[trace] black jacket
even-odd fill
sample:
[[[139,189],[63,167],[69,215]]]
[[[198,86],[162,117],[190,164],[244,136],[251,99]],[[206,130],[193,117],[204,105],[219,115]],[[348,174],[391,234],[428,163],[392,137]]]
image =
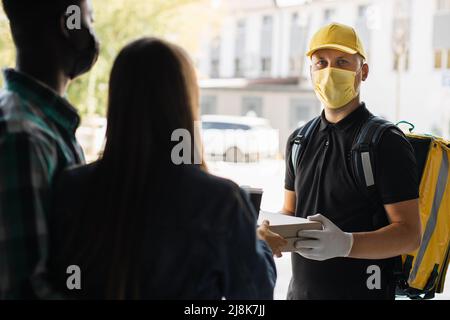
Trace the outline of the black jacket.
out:
[[[276,276],[276,271],[271,252],[263,241],[257,240],[256,233],[256,216],[245,193],[234,182],[211,175],[192,165],[172,167],[166,175],[170,182],[160,187],[155,188],[154,195],[149,192],[148,203],[142,209],[148,212],[147,218],[142,222],[145,232],[137,266],[133,266],[140,271],[138,280],[141,299],[220,299],[224,297],[231,299],[272,299]],[[93,265],[87,266],[78,256],[79,252],[67,251],[69,238],[74,236],[76,240],[92,242],[93,246],[101,240],[101,235],[94,239],[86,239],[86,229],[91,219],[86,212],[86,206],[99,209],[88,212],[101,212],[104,208],[101,183],[104,178],[98,172],[98,163],[65,171],[59,179],[54,192],[55,201],[50,220],[51,250],[49,267],[52,281],[59,290],[74,298],[105,298],[105,288],[107,284],[108,264],[104,262],[111,259],[108,253],[100,254]],[[69,276],[66,272],[69,265],[78,265],[81,270],[81,290],[67,290],[66,281]],[[91,200],[93,194],[98,195]]]

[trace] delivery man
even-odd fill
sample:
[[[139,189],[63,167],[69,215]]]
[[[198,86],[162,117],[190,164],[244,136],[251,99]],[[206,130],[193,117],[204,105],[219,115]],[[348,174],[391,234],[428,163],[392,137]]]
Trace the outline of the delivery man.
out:
[[[379,143],[375,168],[376,198],[374,202],[367,201],[355,183],[355,178],[351,170],[349,154],[358,130],[371,114],[364,103],[360,101],[360,84],[368,78],[369,70],[363,45],[354,29],[345,25],[333,23],[322,28],[313,36],[307,54],[311,62],[310,71],[314,90],[324,109],[297,166],[293,166],[291,159],[293,141],[300,129],[295,130],[288,140],[286,151],[285,197],[282,213],[321,222],[324,230],[316,231],[300,231],[295,245],[298,251],[292,254],[292,277],[287,295],[287,299],[395,299],[395,285],[393,277],[394,265],[398,256],[415,250],[421,243],[421,226],[418,205],[418,171],[412,147],[403,135],[391,129],[384,133]],[[280,248],[286,242],[280,236],[270,231],[269,223],[264,223],[258,230],[258,235],[269,243],[275,255],[281,256]],[[374,222],[381,209],[386,221],[379,226]]]

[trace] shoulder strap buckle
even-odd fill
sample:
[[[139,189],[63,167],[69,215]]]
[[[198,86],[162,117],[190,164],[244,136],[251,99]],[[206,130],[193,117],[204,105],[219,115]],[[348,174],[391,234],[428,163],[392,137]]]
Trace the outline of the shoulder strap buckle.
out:
[[[302,143],[304,139],[304,136],[303,135],[299,135],[295,137],[292,141],[292,143],[298,145]]]

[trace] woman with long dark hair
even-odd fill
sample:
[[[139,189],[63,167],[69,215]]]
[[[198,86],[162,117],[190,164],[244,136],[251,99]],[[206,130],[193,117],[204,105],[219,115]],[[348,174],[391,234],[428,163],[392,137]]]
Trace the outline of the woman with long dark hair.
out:
[[[272,299],[275,279],[275,269],[270,249],[256,235],[255,213],[239,187],[230,181],[210,175],[203,164],[173,164],[172,151],[179,141],[172,141],[172,133],[179,128],[187,131],[192,139],[191,161],[201,154],[201,145],[194,143],[195,131],[194,123],[199,117],[199,96],[195,72],[185,52],[177,46],[155,38],[144,38],[131,43],[122,50],[115,61],[110,78],[106,141],[105,150],[100,160],[89,165],[70,169],[61,174],[54,192],[54,206],[50,220],[51,247],[49,268],[51,278],[57,289],[71,297],[89,299],[210,299],[233,298]],[[76,266],[74,270],[80,271],[80,289],[75,282],[75,289],[66,287],[74,280],[67,272],[69,266]]]

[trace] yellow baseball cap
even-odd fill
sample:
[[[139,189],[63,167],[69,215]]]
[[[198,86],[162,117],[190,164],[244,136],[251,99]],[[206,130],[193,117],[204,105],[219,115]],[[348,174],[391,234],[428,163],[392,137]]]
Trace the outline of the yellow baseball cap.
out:
[[[320,49],[334,49],[351,54],[359,53],[366,60],[366,54],[361,41],[356,32],[352,27],[338,23],[332,23],[323,27],[316,32],[312,38],[309,45],[309,51],[305,54],[310,58],[314,52]]]

